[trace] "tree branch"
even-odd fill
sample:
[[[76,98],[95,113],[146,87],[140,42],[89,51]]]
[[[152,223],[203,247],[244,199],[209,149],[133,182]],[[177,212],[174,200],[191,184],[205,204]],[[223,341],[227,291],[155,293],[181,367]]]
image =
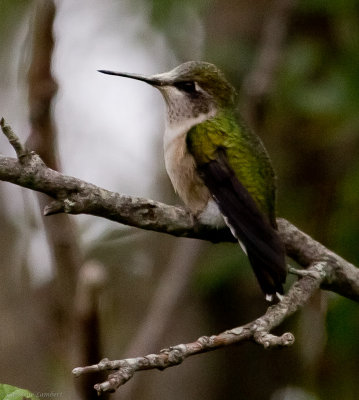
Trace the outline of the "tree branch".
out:
[[[1,118],[0,122],[0,126],[4,135],[5,135],[11,145],[15,151],[19,161],[27,154],[27,151],[20,141],[16,134],[12,131],[12,128],[8,125],[6,125],[4,118]]]
[[[277,304],[268,308],[267,312],[261,317],[250,323],[212,336],[202,336],[193,343],[177,345],[164,350],[157,354],[151,354],[147,356],[114,361],[104,360],[97,364],[91,366],[75,368],[73,372],[76,376],[89,372],[104,370],[118,370],[109,376],[107,381],[94,385],[97,392],[113,391],[130,379],[136,371],[147,369],[163,369],[179,364],[187,357],[245,341],[251,340],[266,347],[287,346],[294,342],[294,337],[290,332],[278,337],[269,332],[305,304],[319,287],[336,292],[359,302],[359,269],[317,242],[284,219],[277,219],[280,236],[286,247],[287,254],[308,270],[296,272],[300,278]],[[233,241],[228,230],[219,230],[201,224],[196,218],[183,208],[170,206],[151,200],[114,193],[76,178],[64,175],[47,167],[36,153],[27,151],[2,118],[1,128],[18,155],[18,159],[0,156],[0,180],[6,181],[47,194],[55,199],[44,210],[45,215],[60,213],[78,214],[83,213],[102,217],[128,225],[173,235],[214,241]]]
[[[107,190],[73,177],[64,175],[47,167],[38,155],[33,152],[28,152],[18,160],[13,158],[0,156],[0,180],[7,181],[23,187],[47,194],[55,200],[44,208],[44,215],[51,215],[60,213],[77,214],[88,214],[101,217],[130,226],[139,227],[143,229],[166,233],[176,236],[198,238],[215,242],[226,240],[235,241],[227,230],[219,231],[201,224],[187,211],[180,207],[169,206],[159,202],[138,197],[121,195]],[[4,122],[2,129],[10,129]],[[14,142],[19,143],[18,139]]]
[[[287,255],[304,267],[314,262],[318,262],[322,261],[327,263],[326,276],[321,285],[321,289],[329,290],[355,301],[359,302],[359,269],[306,234],[293,225],[288,221],[282,218],[278,218],[277,223],[281,239],[285,245]]]
[[[227,228],[219,230],[210,226],[202,224],[188,211],[181,207],[167,205],[159,202],[138,197],[121,195],[107,190],[73,177],[64,175],[47,167],[36,153],[27,151],[18,159],[0,156],[0,180],[11,182],[20,186],[44,193],[55,199],[45,207],[44,214],[49,215],[60,213],[77,214],[87,214],[101,217],[127,225],[181,237],[195,238],[214,242],[235,241]],[[321,285],[322,289],[327,289],[359,302],[359,269],[322,245],[284,219],[277,218],[278,227],[281,238],[286,247],[287,254],[305,268],[313,262],[327,262],[326,276]],[[15,149],[21,146],[20,141],[12,131],[13,137],[11,144]],[[9,132],[9,128],[2,120],[1,129]]]
[[[296,282],[278,304],[269,307],[263,316],[243,326],[231,329],[216,335],[199,337],[195,342],[173,346],[163,350],[157,354],[150,354],[146,356],[112,361],[105,359],[94,365],[75,368],[72,373],[77,376],[91,372],[117,370],[110,374],[105,382],[95,385],[98,394],[109,391],[113,392],[133,377],[136,371],[152,369],[157,369],[161,370],[181,364],[187,357],[215,350],[223,347],[248,341],[252,341],[266,348],[289,346],[294,343],[294,336],[288,332],[280,336],[273,335],[269,332],[305,304],[317,290],[325,277],[325,271],[328,266],[325,262],[318,262],[311,265],[300,280]]]

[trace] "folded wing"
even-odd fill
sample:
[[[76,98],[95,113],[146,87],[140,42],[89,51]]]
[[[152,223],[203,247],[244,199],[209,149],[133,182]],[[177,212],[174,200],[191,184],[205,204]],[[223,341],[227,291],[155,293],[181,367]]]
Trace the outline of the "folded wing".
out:
[[[205,163],[197,164],[198,171],[212,195],[232,232],[237,239],[243,244],[246,249],[248,257],[258,281],[264,293],[268,294],[283,293],[283,284],[286,278],[286,273],[285,254],[283,245],[276,230],[270,223],[268,219],[261,212],[253,199],[247,190],[237,178],[227,159],[226,154],[224,149],[218,149],[216,158]]]

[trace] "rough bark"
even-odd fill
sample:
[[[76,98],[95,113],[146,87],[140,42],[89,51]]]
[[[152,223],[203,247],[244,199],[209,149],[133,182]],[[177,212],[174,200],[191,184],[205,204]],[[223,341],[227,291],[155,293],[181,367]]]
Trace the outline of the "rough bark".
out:
[[[60,213],[75,214],[87,214],[101,217],[127,225],[143,229],[170,234],[176,236],[208,240],[213,242],[226,241],[235,241],[227,228],[220,230],[201,224],[190,212],[179,206],[171,206],[155,201],[138,197],[122,195],[102,188],[73,177],[64,175],[47,167],[36,153],[27,151],[8,125],[1,119],[1,127],[18,155],[18,159],[0,156],[0,180],[7,181],[46,194],[55,199],[43,209],[46,216]],[[330,290],[357,301],[359,300],[359,269],[322,245],[284,219],[278,218],[278,227],[281,238],[286,248],[287,254],[305,268],[313,262],[325,262],[328,266],[326,276],[321,285],[325,289]]]
[[[250,340],[267,347],[292,345],[294,337],[290,332],[277,337],[269,332],[274,328],[281,324],[283,320],[305,305],[315,292],[320,288],[332,291],[359,302],[359,269],[325,247],[284,219],[278,218],[278,229],[288,255],[307,269],[297,270],[290,268],[291,272],[299,276],[299,280],[290,288],[287,294],[279,299],[278,303],[270,307],[263,316],[248,324],[224,332],[218,335],[204,336],[192,343],[177,345],[163,351],[143,357],[112,361],[106,359],[92,366],[75,368],[74,375],[81,375],[88,372],[116,370],[104,383],[94,385],[98,392],[113,391],[130,379],[136,371],[147,369],[162,369],[177,365],[189,356],[214,350],[221,347]],[[76,178],[64,175],[47,167],[36,153],[27,150],[2,118],[1,128],[17,154],[18,159],[0,156],[0,180],[7,181],[46,194],[55,199],[45,207],[44,214],[49,215],[61,213],[76,214],[83,213],[101,217],[135,227],[179,236],[214,241],[233,241],[228,230],[219,230],[203,225],[183,207],[175,207],[151,200],[114,193]]]

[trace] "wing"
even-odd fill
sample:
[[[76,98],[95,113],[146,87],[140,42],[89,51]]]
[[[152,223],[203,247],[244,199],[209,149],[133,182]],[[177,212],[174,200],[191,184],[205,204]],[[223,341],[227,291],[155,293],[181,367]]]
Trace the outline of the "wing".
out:
[[[283,293],[283,289],[282,285],[285,281],[286,275],[286,269],[284,248],[276,230],[270,225],[268,221],[259,210],[256,204],[246,189],[239,181],[226,160],[222,150],[220,157],[198,167],[200,174],[206,185],[209,189],[221,212],[225,217],[227,222],[236,238],[242,242],[247,251],[248,257],[262,290],[267,294]]]
[[[246,188],[239,180],[229,162],[225,149],[214,145],[212,140],[212,152],[210,157],[198,157],[198,150],[194,150],[189,142],[189,150],[193,150],[193,154],[196,161],[198,171],[204,182],[217,204],[227,223],[235,237],[243,244],[246,249],[249,260],[262,290],[267,294],[283,293],[283,285],[285,281],[287,272],[284,247],[275,228],[270,224],[270,218],[263,214]]]

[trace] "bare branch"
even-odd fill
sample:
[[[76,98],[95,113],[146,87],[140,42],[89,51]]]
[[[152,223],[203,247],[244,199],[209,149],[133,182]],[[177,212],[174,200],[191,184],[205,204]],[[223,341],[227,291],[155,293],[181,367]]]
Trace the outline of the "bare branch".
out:
[[[162,203],[137,197],[127,196],[112,192],[76,178],[64,175],[47,167],[36,153],[30,153],[24,164],[12,158],[0,156],[0,180],[11,182],[20,186],[44,193],[56,199],[44,208],[44,215],[49,215],[61,213],[76,214],[88,214],[105,218],[128,225],[170,234],[176,236],[198,238],[215,242],[226,240],[235,241],[227,230],[219,231],[201,224],[187,211],[181,207],[168,206]]]
[[[252,341],[266,348],[289,346],[294,343],[294,336],[289,332],[277,337],[269,332],[280,324],[284,319],[291,315],[304,305],[318,289],[325,278],[326,263],[318,262],[311,265],[306,272],[305,276],[293,285],[287,295],[283,296],[279,303],[268,308],[265,314],[261,317],[243,326],[231,329],[216,335],[199,337],[195,342],[173,346],[163,350],[157,354],[150,354],[146,356],[112,361],[105,359],[94,365],[75,368],[72,374],[79,376],[90,372],[116,370],[116,372],[110,374],[105,382],[94,385],[99,394],[107,391],[112,392],[132,378],[137,371],[152,369],[157,369],[161,370],[181,364],[187,357],[215,350],[223,347],[248,341]]]
[[[9,142],[14,149],[19,160],[20,161],[21,161],[23,157],[27,155],[28,151],[26,150],[25,146],[23,146],[16,134],[12,131],[12,128],[8,125],[6,123],[4,118],[1,118],[0,123],[1,129],[4,134],[7,138]]]
[[[214,242],[235,241],[228,229],[219,230],[213,227],[201,224],[190,212],[181,207],[170,206],[156,201],[131,196],[127,196],[112,192],[76,178],[64,175],[47,167],[36,153],[32,152],[20,161],[13,158],[0,156],[0,180],[7,181],[37,191],[47,194],[55,199],[45,211],[48,216],[52,213],[87,214],[101,217],[127,225],[182,237],[195,238]],[[278,218],[278,227],[281,238],[286,247],[287,254],[305,267],[314,262],[326,261],[328,266],[326,278],[322,284],[322,288],[332,291],[359,302],[359,269],[314,240],[284,219]]]
[[[206,352],[236,343],[251,340],[265,347],[287,346],[293,343],[294,337],[290,332],[279,336],[272,335],[270,331],[290,315],[304,305],[319,287],[333,291],[359,302],[359,270],[353,265],[349,263],[317,242],[284,219],[277,219],[280,235],[286,247],[287,254],[309,269],[307,273],[299,273],[303,277],[292,286],[278,304],[268,308],[265,315],[246,325],[229,330],[214,336],[203,336],[196,341],[185,345],[178,345],[164,350],[158,354],[116,361],[103,360],[98,364],[81,368],[75,368],[73,373],[77,375],[100,370],[118,370],[109,376],[107,381],[94,385],[97,392],[113,391],[130,379],[136,371],[155,368],[162,369],[179,364],[189,356]],[[47,167],[36,153],[31,152],[19,160],[0,156],[0,179],[34,190],[45,193],[55,199],[47,209],[47,214],[62,212],[74,214],[84,213],[102,217],[136,227],[174,235],[216,241],[227,241],[232,240],[229,232],[200,224],[196,218],[183,208],[170,206],[152,200],[120,195],[72,177],[64,175]],[[14,133],[14,141],[18,141]]]
[[[225,346],[251,340],[265,347],[287,346],[293,343],[294,337],[290,332],[279,336],[272,335],[270,331],[307,302],[316,290],[320,287],[334,291],[359,302],[359,270],[283,219],[278,219],[279,232],[286,247],[287,253],[305,267],[311,265],[306,273],[300,273],[303,277],[291,287],[287,294],[277,305],[269,307],[265,315],[246,325],[229,330],[214,336],[203,336],[196,341],[185,345],[178,345],[164,350],[158,354],[116,361],[103,360],[98,364],[73,370],[74,374],[79,375],[89,372],[104,370],[118,370],[109,376],[107,381],[94,385],[97,392],[114,391],[130,379],[136,371],[155,368],[162,369],[179,364],[189,356],[206,352]],[[202,225],[188,212],[182,208],[169,206],[155,201],[126,196],[111,192],[75,178],[63,175],[47,167],[36,153],[31,152],[20,161],[12,158],[0,157],[0,179],[50,195],[56,200],[49,205],[48,212],[64,212],[73,214],[84,213],[103,217],[129,225],[174,235],[216,241],[231,240],[228,232],[216,230],[212,227]]]
[[[359,269],[306,234],[293,225],[288,221],[279,217],[277,221],[279,232],[282,240],[286,247],[287,255],[294,259],[301,265],[305,267],[314,262],[318,262],[322,261],[327,263],[330,268],[326,268],[326,278],[322,283],[321,288],[332,291],[355,301],[359,301]]]

